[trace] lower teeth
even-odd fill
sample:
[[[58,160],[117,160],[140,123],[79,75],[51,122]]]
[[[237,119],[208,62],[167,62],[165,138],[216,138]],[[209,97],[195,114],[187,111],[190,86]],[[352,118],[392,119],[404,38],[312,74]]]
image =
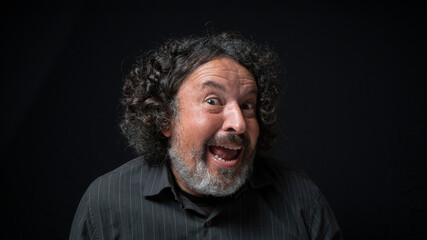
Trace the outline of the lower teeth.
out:
[[[223,159],[217,155],[214,155],[216,159],[218,159],[220,161],[225,162],[230,161],[232,160],[227,160]]]

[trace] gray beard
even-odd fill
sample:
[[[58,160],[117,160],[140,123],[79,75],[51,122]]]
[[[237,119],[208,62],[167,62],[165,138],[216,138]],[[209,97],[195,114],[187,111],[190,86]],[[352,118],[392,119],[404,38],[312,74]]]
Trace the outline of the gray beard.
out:
[[[179,144],[172,144],[168,151],[172,166],[181,179],[186,183],[184,184],[193,191],[203,195],[209,195],[219,197],[231,195],[243,186],[252,173],[253,167],[253,160],[255,155],[255,151],[249,152],[245,150],[242,157],[243,164],[240,169],[232,168],[217,168],[217,173],[218,177],[210,173],[205,159],[207,155],[206,150],[198,151],[192,149],[190,154],[192,159],[198,162],[192,167],[187,167],[184,160],[182,157],[183,153],[179,151]]]

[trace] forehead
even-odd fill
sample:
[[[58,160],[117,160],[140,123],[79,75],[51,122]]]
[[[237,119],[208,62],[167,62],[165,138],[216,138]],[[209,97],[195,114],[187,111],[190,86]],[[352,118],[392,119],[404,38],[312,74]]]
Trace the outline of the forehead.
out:
[[[215,58],[208,62],[200,66],[193,71],[184,81],[183,85],[203,85],[209,82],[218,82],[219,84],[223,84],[231,86],[242,87],[247,87],[256,88],[256,82],[253,76],[246,68],[241,65],[236,61],[232,59],[222,57],[224,58]]]

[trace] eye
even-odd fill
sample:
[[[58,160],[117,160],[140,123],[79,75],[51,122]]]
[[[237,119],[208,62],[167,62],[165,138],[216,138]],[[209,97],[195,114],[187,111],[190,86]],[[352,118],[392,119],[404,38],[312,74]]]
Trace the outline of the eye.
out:
[[[255,107],[255,105],[251,103],[246,103],[242,105],[241,108],[247,110],[256,108]]]
[[[211,105],[219,105],[220,103],[218,99],[214,98],[209,98],[211,99],[207,99],[206,102],[207,103]]]

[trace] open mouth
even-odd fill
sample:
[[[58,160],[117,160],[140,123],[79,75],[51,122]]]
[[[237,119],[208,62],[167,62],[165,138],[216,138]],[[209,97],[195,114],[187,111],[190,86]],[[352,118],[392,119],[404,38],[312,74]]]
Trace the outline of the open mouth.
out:
[[[209,148],[210,153],[218,160],[222,162],[228,162],[236,160],[239,156],[241,152],[242,148],[241,146],[230,146],[214,145],[210,145]]]

